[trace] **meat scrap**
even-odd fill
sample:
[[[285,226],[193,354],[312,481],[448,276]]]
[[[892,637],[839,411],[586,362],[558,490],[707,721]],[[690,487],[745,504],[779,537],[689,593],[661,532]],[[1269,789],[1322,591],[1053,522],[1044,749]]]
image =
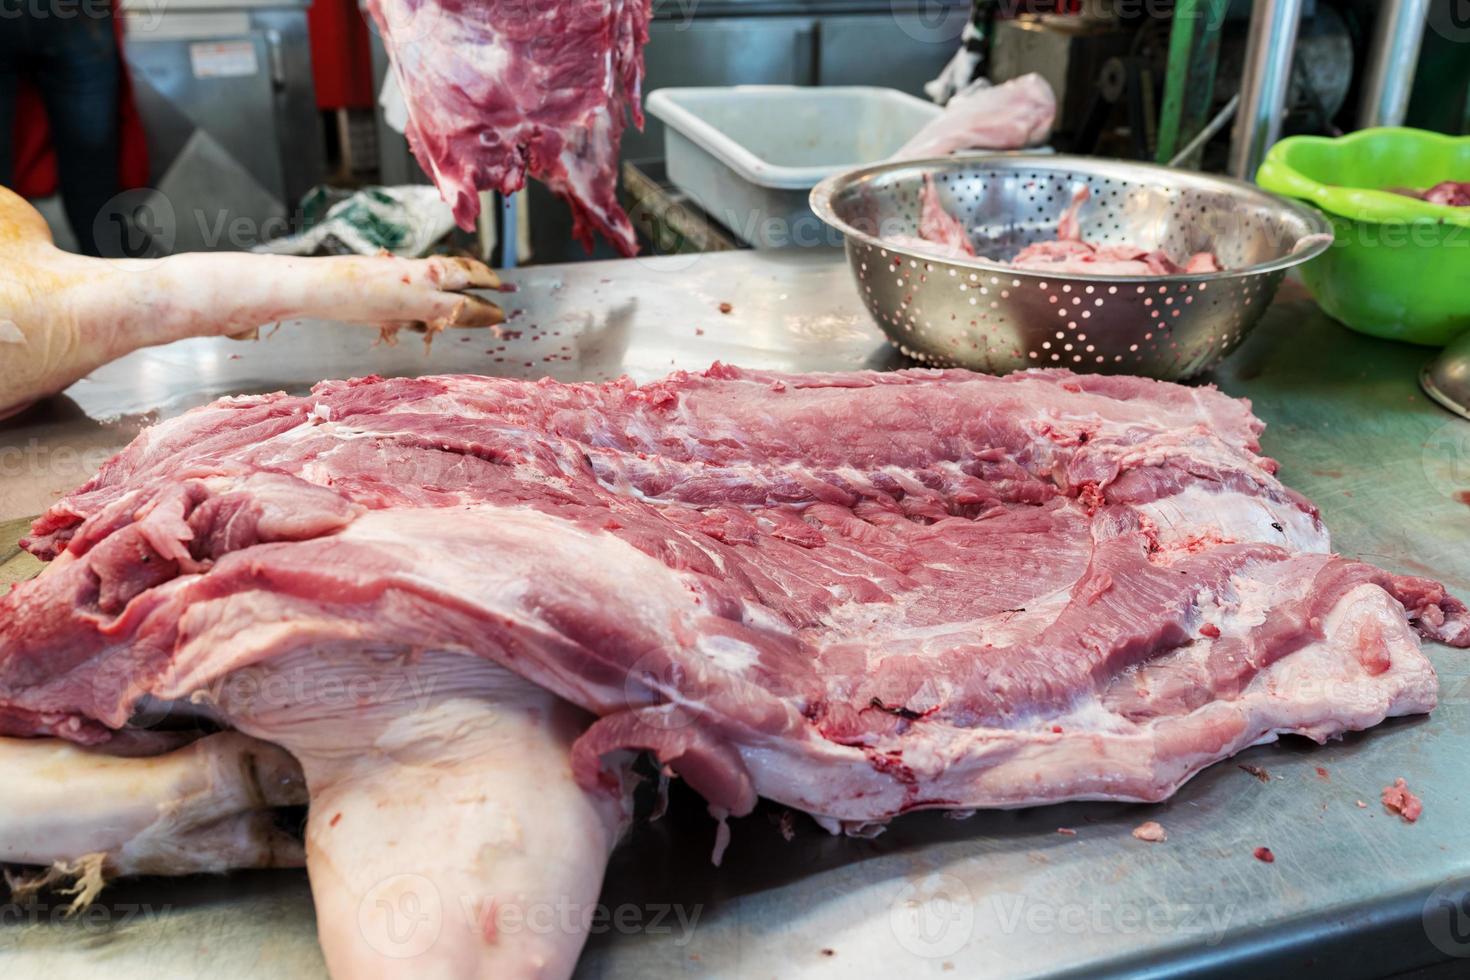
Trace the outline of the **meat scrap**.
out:
[[[1017,268],[1066,274],[1085,274],[1135,276],[1151,276],[1201,273],[1222,271],[1223,267],[1215,255],[1206,251],[1195,253],[1179,264],[1161,249],[1147,250],[1131,244],[1094,244],[1083,239],[1079,219],[1080,209],[1091,197],[1091,189],[1084,184],[1074,192],[1073,200],[1058,222],[1057,240],[1037,242],[1023,248],[1008,264]]]
[[[1193,254],[1179,264],[1161,249],[1147,250],[1131,244],[1095,244],[1082,239],[1079,217],[1080,210],[1090,197],[1092,191],[1085,185],[1076,189],[1071,203],[1059,219],[1056,238],[1028,244],[1010,260],[985,259],[1022,270],[1052,273],[1125,276],[1154,276],[1216,272],[1224,270],[1214,253],[1204,251]],[[917,236],[898,234],[888,236],[884,239],[898,247],[921,250],[949,258],[979,257],[963,224],[944,209],[930,175],[925,175],[920,194],[920,218]]]
[[[1261,846],[1255,848],[1253,852],[1254,858],[1264,863],[1274,863],[1275,857],[1273,852],[1267,847]]]
[[[460,226],[471,231],[479,209],[479,192],[494,190],[506,195],[522,188],[528,171],[570,204],[576,237],[590,249],[595,228],[628,256],[637,251],[636,235],[616,196],[618,149],[627,118],[642,128],[641,90],[643,55],[651,18],[651,0],[585,0],[531,4],[501,0],[368,0],[368,8],[383,37],[408,114],[407,137],[415,155],[440,190]]]
[[[1163,842],[1167,840],[1167,834],[1162,825],[1155,821],[1148,821],[1132,829],[1132,836],[1137,839],[1148,842]]]
[[[1388,188],[1393,193],[1414,198],[1435,204],[1456,207],[1470,207],[1470,182],[1447,180],[1426,189],[1419,190],[1407,188]]]
[[[1405,823],[1415,823],[1423,811],[1422,800],[1408,789],[1404,778],[1400,777],[1382,791],[1382,803],[1387,811],[1398,814]]]
[[[957,94],[946,103],[943,112],[923,127],[890,158],[894,160],[914,160],[948,155],[965,149],[1019,149],[1043,143],[1049,134],[1056,114],[1056,97],[1049,84],[1037,73],[1029,73],[996,86],[975,85]]]
[[[1237,767],[1246,772],[1261,782],[1268,783],[1272,780],[1268,771],[1264,768],[1248,764],[1241,764]]]

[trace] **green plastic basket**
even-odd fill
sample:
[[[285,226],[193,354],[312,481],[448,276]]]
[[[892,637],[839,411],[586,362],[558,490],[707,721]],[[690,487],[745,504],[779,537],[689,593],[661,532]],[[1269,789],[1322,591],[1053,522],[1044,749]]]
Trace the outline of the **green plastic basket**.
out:
[[[1361,131],[1335,139],[1308,136],[1287,138],[1273,145],[1257,174],[1257,183],[1268,191],[1316,205],[1334,226],[1335,243],[1320,256],[1300,267],[1300,277],[1324,310],[1354,330],[1385,338],[1439,347],[1470,330],[1470,209],[1432,204],[1385,190],[1390,187],[1424,188],[1445,180],[1470,180],[1470,139],[1405,128],[1380,128]]]

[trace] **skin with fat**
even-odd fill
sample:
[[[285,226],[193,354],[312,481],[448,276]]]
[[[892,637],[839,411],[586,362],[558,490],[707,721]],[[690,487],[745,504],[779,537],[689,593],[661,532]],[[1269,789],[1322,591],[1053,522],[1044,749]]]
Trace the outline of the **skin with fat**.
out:
[[[58,739],[0,739],[0,770],[5,774],[6,800],[0,811],[0,863],[49,866],[100,853],[106,875],[214,873],[235,868],[300,866],[304,859],[299,842],[276,825],[276,808],[305,803],[305,785],[296,761],[280,748],[234,732],[214,734],[159,756],[130,758],[84,749]]]
[[[368,324],[385,329],[489,326],[504,321],[500,307],[466,291],[499,287],[495,273],[474,260],[446,257],[412,260],[388,256],[307,258],[239,253],[188,253],[157,259],[104,260],[76,255],[56,248],[43,218],[20,197],[0,187],[0,419],[61,390],[102,365],[135,350],[196,336],[249,336],[262,325],[286,319],[315,318]]]
[[[358,650],[297,652],[235,674],[220,690],[218,708],[236,727],[288,748],[303,766],[311,797],[306,849],[320,940],[332,975],[341,978],[554,978],[570,976],[584,941],[608,857],[627,819],[621,787],[589,794],[573,779],[569,750],[591,719],[573,706],[497,665],[464,654],[373,654]]]

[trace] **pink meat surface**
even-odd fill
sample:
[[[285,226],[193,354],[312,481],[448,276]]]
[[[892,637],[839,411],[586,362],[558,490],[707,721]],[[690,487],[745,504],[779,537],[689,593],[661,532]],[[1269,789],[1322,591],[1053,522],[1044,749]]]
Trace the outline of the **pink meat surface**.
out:
[[[1077,274],[1121,276],[1153,276],[1222,271],[1223,267],[1213,253],[1201,252],[1191,255],[1181,266],[1162,250],[1146,250],[1130,244],[1096,244],[1082,239],[1079,217],[1080,209],[1090,197],[1090,190],[1084,186],[1077,189],[1070,204],[1059,219],[1056,239],[1036,242],[1023,248],[1013,259],[999,263],[1016,268],[1064,275]],[[893,235],[886,239],[898,247],[917,248],[952,258],[977,255],[963,224],[945,211],[930,177],[926,176],[921,195],[921,216],[918,236]]]
[[[1466,608],[1439,585],[1333,555],[1315,507],[1277,481],[1248,405],[1209,388],[1047,370],[996,378],[955,370],[789,375],[721,367],[649,383],[565,384],[463,376],[324,382],[303,398],[276,394],[225,399],[152,428],[36,522],[26,546],[55,568],[0,598],[0,734],[109,743],[139,704],[187,699],[243,669],[299,654],[366,649],[490,659],[599,716],[572,751],[584,787],[597,784],[606,752],[649,748],[721,810],[743,814],[761,794],[850,829],[913,809],[1022,806],[1071,799],[1161,800],[1205,765],[1286,732],[1321,740],[1434,706],[1438,683],[1415,633],[1470,646]]]
[[[1422,800],[1408,789],[1405,778],[1397,778],[1394,783],[1384,789],[1381,795],[1382,803],[1390,812],[1397,813],[1404,822],[1413,823],[1422,815],[1423,809]]]
[[[637,252],[635,233],[616,196],[618,150],[627,115],[642,127],[640,90],[651,9],[650,0],[593,0],[531,4],[501,0],[369,0],[368,8],[383,37],[409,112],[408,139],[418,160],[434,180],[461,226],[470,230],[479,211],[479,191],[510,193],[522,188],[528,171],[566,200],[574,213],[574,234],[590,248],[595,228],[627,254]]]
[[[947,212],[942,203],[932,176],[926,174],[921,191],[921,211],[918,241],[930,247],[937,246],[939,251],[951,256],[972,256],[976,254],[963,223]]]
[[[1400,188],[1390,188],[1393,193],[1416,198],[1435,204],[1458,207],[1470,207],[1470,181],[1445,181],[1423,190]]]
[[[921,159],[947,155],[966,149],[1012,150],[1038,145],[1048,138],[1056,113],[1056,99],[1050,86],[1039,74],[1031,73],[996,86],[971,89],[958,94],[947,103],[943,112],[924,127],[890,158],[894,160]]]

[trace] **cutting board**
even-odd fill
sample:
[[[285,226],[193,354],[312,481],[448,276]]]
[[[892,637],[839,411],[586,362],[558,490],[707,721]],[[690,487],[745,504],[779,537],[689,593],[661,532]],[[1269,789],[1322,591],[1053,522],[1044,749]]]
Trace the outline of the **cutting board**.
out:
[[[0,522],[0,594],[7,593],[12,585],[36,576],[43,567],[43,563],[20,548],[18,542],[29,530],[34,517]]]

